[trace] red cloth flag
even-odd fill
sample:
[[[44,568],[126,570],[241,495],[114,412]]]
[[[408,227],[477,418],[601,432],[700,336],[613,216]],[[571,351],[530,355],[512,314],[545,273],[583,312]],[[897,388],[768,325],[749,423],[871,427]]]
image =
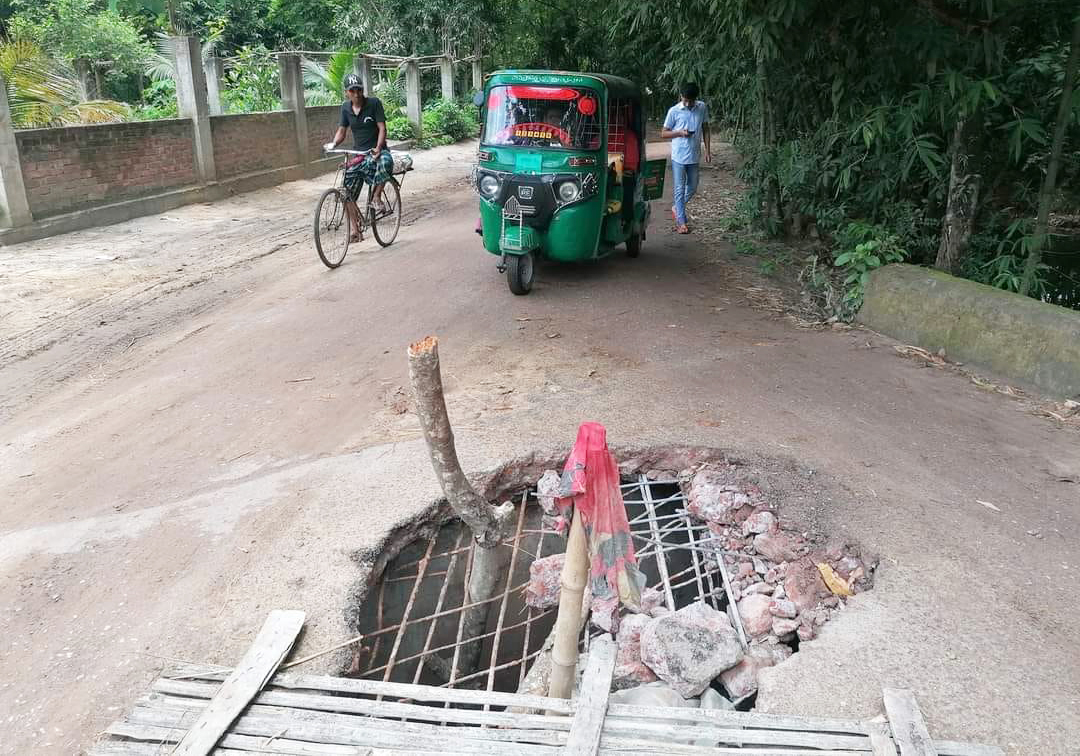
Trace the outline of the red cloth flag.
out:
[[[568,520],[571,506],[582,519],[589,547],[593,623],[610,632],[616,631],[619,602],[631,608],[638,608],[646,579],[637,566],[630,528],[621,491],[618,467],[606,444],[606,430],[602,424],[588,422],[580,426],[577,439],[564,468],[556,503],[561,515],[559,527],[563,528]]]

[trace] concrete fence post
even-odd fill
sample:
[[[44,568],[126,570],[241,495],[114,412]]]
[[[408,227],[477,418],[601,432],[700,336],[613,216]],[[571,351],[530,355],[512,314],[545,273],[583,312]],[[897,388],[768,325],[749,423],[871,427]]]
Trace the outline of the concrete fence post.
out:
[[[76,58],[74,64],[76,74],[87,99],[92,101],[99,99],[99,94],[96,79],[90,61],[84,58]]]
[[[406,88],[406,108],[408,118],[414,128],[417,138],[422,138],[422,114],[421,81],[419,62],[414,59],[406,62],[405,66]]]
[[[283,53],[278,56],[281,95],[283,109],[293,111],[298,153],[298,164],[303,165],[309,162],[308,157],[308,130],[301,60],[301,56],[296,53]]]
[[[222,83],[224,76],[224,62],[221,58],[209,57],[204,62],[204,71],[207,87],[209,115],[222,115],[224,111],[222,100]]]
[[[472,71],[472,84],[473,90],[478,91],[482,90],[483,86],[482,66],[482,62],[478,57],[473,60],[471,65]]]
[[[442,95],[443,99],[453,100],[455,96],[454,65],[453,59],[449,56],[445,56],[440,61],[441,87]]]
[[[11,118],[5,79],[0,75],[0,227],[14,227],[28,225],[33,221],[26,192],[16,138]]]
[[[216,176],[206,78],[202,63],[199,38],[188,36],[172,37],[176,68],[176,86],[179,117],[191,119],[193,125],[195,166],[200,180],[205,183],[216,181]]]
[[[374,83],[373,81],[371,59],[364,54],[356,55],[354,62],[354,71],[361,79],[365,96],[372,96]]]

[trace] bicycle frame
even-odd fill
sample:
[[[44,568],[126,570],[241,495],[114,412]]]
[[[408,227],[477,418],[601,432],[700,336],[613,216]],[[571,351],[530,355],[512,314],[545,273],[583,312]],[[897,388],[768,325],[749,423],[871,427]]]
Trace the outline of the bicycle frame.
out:
[[[344,190],[344,177],[350,161],[352,157],[360,155],[366,158],[371,157],[369,152],[345,149],[335,149],[324,151],[328,154],[340,154],[344,156],[341,164],[338,168],[335,175],[334,189]],[[401,171],[392,171],[391,176],[395,178],[398,184],[399,190],[403,187],[405,175],[411,168]],[[374,185],[368,184],[369,197]]]

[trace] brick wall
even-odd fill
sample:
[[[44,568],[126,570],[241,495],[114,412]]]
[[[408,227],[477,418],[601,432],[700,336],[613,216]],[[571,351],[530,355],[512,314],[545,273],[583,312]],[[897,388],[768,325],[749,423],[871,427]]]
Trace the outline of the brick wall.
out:
[[[210,119],[215,161],[218,179],[224,179],[247,173],[290,166],[298,163],[293,112],[278,111],[265,113],[214,116]]]
[[[193,127],[189,120],[173,119],[157,121],[16,131],[16,138],[31,211],[38,218],[126,199],[131,199],[197,183],[193,151]]]
[[[309,160],[315,160],[323,157],[322,146],[327,142],[331,140],[339,124],[340,105],[332,106],[315,106],[306,108],[306,114],[309,138]],[[348,148],[351,144],[351,137],[347,135],[346,143],[341,146]]]

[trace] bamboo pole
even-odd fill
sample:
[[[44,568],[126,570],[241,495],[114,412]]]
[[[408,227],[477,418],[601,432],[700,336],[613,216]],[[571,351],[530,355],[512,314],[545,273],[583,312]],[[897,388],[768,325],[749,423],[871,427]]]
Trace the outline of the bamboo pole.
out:
[[[578,656],[578,637],[582,624],[583,598],[588,576],[588,556],[585,532],[580,514],[575,511],[571,522],[567,544],[566,559],[561,576],[561,588],[551,656],[552,664],[548,696],[558,698],[570,698],[573,687]]]

